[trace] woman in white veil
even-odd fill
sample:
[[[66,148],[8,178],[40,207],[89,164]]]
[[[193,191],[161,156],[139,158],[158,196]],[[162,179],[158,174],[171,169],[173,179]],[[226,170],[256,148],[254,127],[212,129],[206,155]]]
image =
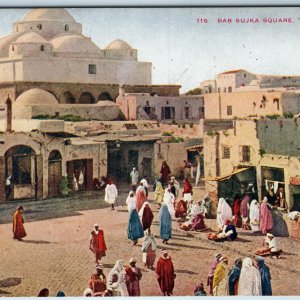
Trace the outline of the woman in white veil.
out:
[[[238,295],[241,296],[261,296],[262,294],[261,281],[261,276],[259,270],[254,266],[251,258],[247,257],[243,260],[239,281],[238,288]]]
[[[217,214],[217,223],[220,229],[223,229],[223,227],[225,224],[226,220],[232,220],[232,210],[231,208],[224,198],[220,198],[218,203]]]
[[[250,211],[249,215],[250,221],[250,225],[252,232],[258,232],[260,229],[260,206],[257,200],[253,199],[250,206]]]

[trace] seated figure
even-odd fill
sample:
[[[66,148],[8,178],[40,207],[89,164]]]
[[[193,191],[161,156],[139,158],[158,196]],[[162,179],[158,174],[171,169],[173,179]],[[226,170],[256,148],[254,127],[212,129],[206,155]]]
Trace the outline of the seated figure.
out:
[[[237,232],[235,227],[231,222],[230,220],[226,220],[224,225],[222,231],[217,233],[209,233],[208,235],[208,239],[213,240],[225,240],[232,241],[236,240],[237,236]]]
[[[282,250],[278,248],[277,239],[273,234],[269,233],[267,233],[267,235],[263,242],[263,248],[259,249],[256,250],[255,254],[262,256],[268,255],[275,256],[278,258]]]
[[[202,214],[200,213],[196,215],[196,216],[180,225],[180,229],[187,231],[194,231],[201,230],[205,228],[204,218]]]

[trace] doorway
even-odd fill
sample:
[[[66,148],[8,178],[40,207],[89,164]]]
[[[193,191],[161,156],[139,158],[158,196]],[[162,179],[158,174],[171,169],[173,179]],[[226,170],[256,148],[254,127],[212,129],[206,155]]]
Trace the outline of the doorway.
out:
[[[49,154],[48,165],[48,197],[54,197],[59,195],[61,191],[60,192],[60,187],[62,175],[62,169],[61,162],[62,158],[60,152],[56,150],[54,150]]]

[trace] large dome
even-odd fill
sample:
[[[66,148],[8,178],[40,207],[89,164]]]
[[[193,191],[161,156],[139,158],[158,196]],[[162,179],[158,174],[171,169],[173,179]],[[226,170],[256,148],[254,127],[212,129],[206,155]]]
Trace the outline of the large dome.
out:
[[[33,9],[28,12],[21,20],[21,22],[44,21],[52,21],[71,22],[75,22],[75,20],[65,9],[61,8],[41,8],[39,9]]]
[[[91,54],[97,54],[97,55],[101,54],[101,51],[99,47],[90,40],[92,39],[79,35],[64,35],[52,39],[50,42],[52,43],[53,47],[53,51],[58,52],[78,53]]]
[[[131,50],[132,48],[128,43],[120,39],[118,39],[114,41],[109,44],[105,49],[110,50],[120,50],[122,49]]]
[[[54,95],[44,90],[38,88],[34,88],[27,91],[23,93],[17,98],[15,103],[14,105],[20,106],[27,105],[25,106],[36,105],[56,105],[59,103],[58,102]]]

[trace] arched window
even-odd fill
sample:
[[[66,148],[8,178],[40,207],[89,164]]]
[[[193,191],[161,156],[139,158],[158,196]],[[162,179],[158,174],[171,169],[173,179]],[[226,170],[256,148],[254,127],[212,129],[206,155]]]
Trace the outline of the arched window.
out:
[[[93,95],[92,94],[88,92],[83,92],[85,93],[82,93],[79,99],[79,103],[82,104],[91,104],[95,103],[95,99]]]
[[[41,51],[44,51],[45,50],[45,46],[43,45],[41,45]]]
[[[65,31],[69,31],[69,25],[67,23],[65,26]]]
[[[98,101],[112,100],[112,99],[109,93],[108,92],[104,92],[100,94],[98,98]]]
[[[63,104],[73,104],[77,101],[75,101],[75,96],[74,98],[73,94],[68,91],[66,92],[64,92],[62,96],[60,98],[60,103]]]
[[[15,49],[13,44],[12,47],[12,51],[16,50]]]
[[[42,24],[38,24],[37,27],[39,30],[42,30]]]

